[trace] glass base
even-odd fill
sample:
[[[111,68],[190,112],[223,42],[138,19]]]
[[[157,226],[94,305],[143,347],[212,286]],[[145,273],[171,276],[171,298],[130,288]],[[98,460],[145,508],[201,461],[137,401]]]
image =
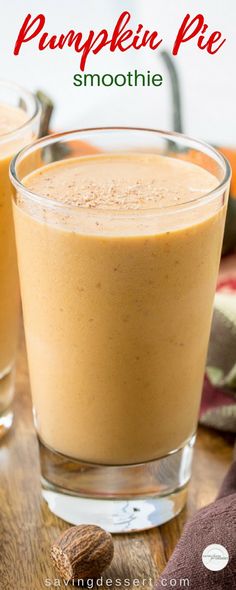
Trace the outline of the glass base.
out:
[[[13,422],[13,412],[11,404],[14,396],[15,384],[15,367],[8,367],[6,370],[0,373],[0,440],[11,427]]]
[[[123,533],[139,531],[161,525],[175,517],[183,508],[186,502],[188,485],[191,475],[191,466],[195,434],[186,443],[183,447],[160,459],[141,464],[120,466],[94,465],[69,458],[48,448],[39,440],[40,455],[42,478],[42,493],[52,513],[71,524],[97,524],[112,533]]]

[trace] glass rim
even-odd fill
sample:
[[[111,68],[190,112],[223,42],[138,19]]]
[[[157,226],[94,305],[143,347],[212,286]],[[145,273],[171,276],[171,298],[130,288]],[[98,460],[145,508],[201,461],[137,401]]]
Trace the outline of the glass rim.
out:
[[[17,134],[32,124],[36,117],[41,114],[41,106],[39,101],[36,95],[32,92],[20,85],[14,82],[2,79],[0,79],[0,89],[4,88],[8,89],[17,93],[23,98],[25,97],[31,104],[33,108],[33,114],[30,115],[23,124],[5,133],[0,135],[0,144],[12,138]]]
[[[121,126],[106,126],[100,127],[82,128],[61,132],[51,134],[38,139],[19,150],[12,159],[9,166],[10,178],[16,190],[17,191],[24,194],[30,200],[41,206],[57,210],[80,212],[85,212],[90,215],[117,214],[121,217],[130,215],[135,216],[142,214],[153,215],[154,212],[159,215],[165,213],[187,210],[205,204],[209,203],[224,192],[228,188],[231,177],[231,168],[227,158],[216,149],[206,142],[181,133],[153,128]],[[224,176],[215,188],[192,200],[180,203],[158,207],[135,209],[121,209],[108,207],[100,208],[95,207],[91,208],[65,203],[30,190],[23,183],[18,177],[16,168],[18,164],[34,150],[52,145],[65,139],[72,140],[83,134],[99,133],[106,132],[123,132],[129,132],[151,133],[159,136],[160,139],[170,140],[174,142],[179,142],[183,144],[189,144],[189,146],[209,156],[213,160],[218,162],[224,170]],[[55,160],[55,163],[63,161],[63,157],[59,160]],[[79,158],[84,156],[74,156]]]

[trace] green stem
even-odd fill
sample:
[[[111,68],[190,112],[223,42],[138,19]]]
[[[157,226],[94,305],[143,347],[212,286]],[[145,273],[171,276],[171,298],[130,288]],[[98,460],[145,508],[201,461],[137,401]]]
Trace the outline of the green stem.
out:
[[[162,50],[160,54],[166,66],[169,76],[171,85],[172,101],[172,111],[173,123],[172,125],[175,132],[183,133],[182,112],[182,104],[180,88],[180,82],[178,72],[174,63],[174,61],[170,54],[166,50]]]

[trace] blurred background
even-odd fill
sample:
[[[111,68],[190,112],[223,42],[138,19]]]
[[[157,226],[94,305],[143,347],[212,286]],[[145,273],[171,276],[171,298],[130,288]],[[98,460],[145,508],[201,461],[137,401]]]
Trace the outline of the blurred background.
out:
[[[162,73],[164,81],[162,87],[144,87],[76,88],[73,84],[73,75],[79,72],[79,56],[71,49],[38,52],[36,40],[25,45],[17,58],[13,54],[13,48],[21,26],[28,12],[35,16],[42,11],[46,17],[46,29],[50,33],[66,33],[71,28],[77,31],[99,30],[104,27],[112,30],[122,10],[129,10],[132,15],[132,24],[135,28],[139,22],[151,30],[157,29],[164,39],[161,49],[171,50],[178,29],[187,11],[193,17],[201,11],[204,15],[210,31],[221,30],[227,41],[219,52],[213,56],[198,49],[195,40],[184,46],[174,61],[180,77],[183,106],[183,125],[186,132],[219,145],[236,146],[236,77],[234,72],[236,53],[236,37],[235,33],[236,11],[235,0],[220,1],[212,0],[203,1],[193,0],[99,0],[62,0],[22,0],[18,2],[9,0],[0,4],[0,77],[13,80],[34,91],[40,89],[50,95],[55,105],[52,126],[57,130],[82,126],[123,125],[151,126],[172,129],[171,106],[171,92],[168,74],[160,54],[160,47],[156,52],[145,49],[112,54],[106,49],[96,56],[89,55],[86,73],[125,73],[136,68],[140,73],[149,70],[154,73]]]

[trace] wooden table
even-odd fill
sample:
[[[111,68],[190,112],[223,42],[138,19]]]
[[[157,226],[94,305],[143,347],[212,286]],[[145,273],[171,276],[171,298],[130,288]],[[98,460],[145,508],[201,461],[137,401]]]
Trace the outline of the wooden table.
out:
[[[44,590],[47,586],[53,588],[54,579],[63,586],[50,562],[49,549],[52,542],[67,525],[51,514],[40,493],[39,465],[36,438],[32,422],[31,406],[25,350],[22,336],[17,369],[17,390],[15,402],[15,421],[13,430],[1,441],[0,449],[0,590]],[[231,461],[233,440],[229,435],[223,435],[200,427],[194,456],[193,477],[190,487],[188,505],[180,515],[167,524],[143,533],[114,536],[115,546],[115,554],[112,565],[106,573],[111,578],[148,579],[146,587],[152,588],[157,578],[164,567],[178,540],[186,519],[198,509],[213,500]]]

